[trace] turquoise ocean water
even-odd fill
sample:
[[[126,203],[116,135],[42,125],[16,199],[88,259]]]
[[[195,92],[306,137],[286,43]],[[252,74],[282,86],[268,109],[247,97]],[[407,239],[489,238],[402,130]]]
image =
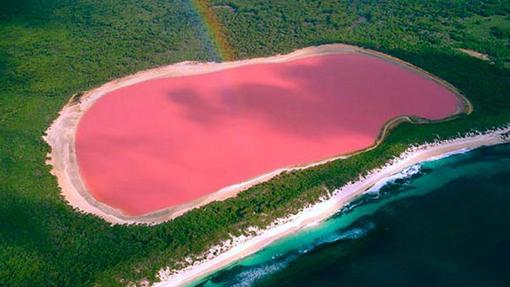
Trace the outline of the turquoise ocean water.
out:
[[[274,243],[257,253],[213,274],[195,285],[208,286],[510,286],[510,144],[480,149],[421,164],[405,171],[397,178],[365,195],[341,210],[334,216],[318,226],[304,230]]]

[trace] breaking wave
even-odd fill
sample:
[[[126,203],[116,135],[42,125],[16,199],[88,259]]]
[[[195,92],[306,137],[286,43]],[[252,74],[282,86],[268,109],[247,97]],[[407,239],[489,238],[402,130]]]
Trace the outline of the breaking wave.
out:
[[[304,248],[299,250],[300,253],[306,253],[322,245],[332,243],[343,240],[353,240],[361,238],[365,236],[369,232],[375,228],[375,224],[371,222],[366,222],[362,227],[356,227],[345,230],[341,230],[324,236],[319,238]]]
[[[318,238],[312,242],[297,250],[294,250],[284,254],[276,254],[271,257],[271,259],[261,264],[249,266],[242,266],[232,271],[233,276],[227,280],[223,281],[223,286],[234,286],[239,287],[252,286],[257,281],[267,276],[275,273],[287,267],[291,262],[323,245],[330,244],[344,240],[355,240],[366,236],[371,230],[375,229],[375,224],[372,222],[364,222],[361,226],[353,227],[344,230],[342,229],[332,233],[330,233]]]
[[[380,181],[368,190],[367,189],[366,193],[377,193],[381,191],[381,189],[389,184],[398,184],[403,185],[409,182],[416,177],[422,174],[422,166],[419,164],[417,164],[407,168],[396,174],[386,178]]]
[[[251,267],[250,269],[242,271],[235,276],[231,281],[231,284],[226,285],[238,287],[252,286],[254,282],[268,275],[278,271],[284,268],[292,261],[297,257],[295,255],[292,260],[288,259],[278,262],[269,264],[265,264],[255,267]]]

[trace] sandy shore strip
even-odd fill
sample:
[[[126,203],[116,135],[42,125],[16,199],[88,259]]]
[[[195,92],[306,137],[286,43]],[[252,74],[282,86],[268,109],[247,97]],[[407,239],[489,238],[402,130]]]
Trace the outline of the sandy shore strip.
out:
[[[259,230],[253,229],[256,235],[249,237],[244,236],[233,238],[223,244],[212,248],[201,257],[206,259],[195,261],[192,265],[193,260],[188,259],[189,267],[179,270],[162,269],[158,274],[158,278],[162,281],[153,285],[158,287],[169,286],[180,286],[190,284],[238,260],[256,252],[275,241],[309,226],[316,225],[338,212],[342,207],[374,186],[382,183],[388,178],[397,174],[410,167],[425,161],[436,160],[455,153],[464,152],[484,146],[488,146],[506,143],[510,143],[510,125],[484,133],[473,133],[457,139],[441,141],[410,148],[405,152],[383,167],[372,171],[365,177],[356,182],[350,183],[334,191],[331,197],[306,208],[297,214],[277,221],[265,230]]]
[[[458,48],[458,50],[470,56],[486,61],[490,60],[489,56],[486,54],[481,53],[473,50],[461,48]]]
[[[309,164],[298,166],[285,167],[235,185],[229,186],[190,202],[177,206],[167,208],[140,216],[130,216],[95,199],[88,191],[80,175],[79,169],[75,152],[75,136],[80,119],[91,106],[101,97],[117,89],[152,79],[197,75],[220,71],[226,69],[248,65],[267,63],[280,63],[314,56],[336,54],[349,54],[358,53],[380,58],[408,69],[440,84],[447,88],[459,97],[459,107],[457,113],[448,119],[453,118],[463,113],[469,114],[473,108],[469,101],[454,87],[448,83],[406,62],[382,53],[354,46],[339,44],[330,44],[321,46],[304,48],[286,55],[282,55],[221,63],[209,63],[183,62],[140,72],[132,75],[109,82],[97,88],[80,95],[75,95],[62,110],[59,116],[51,125],[43,138],[51,147],[47,162],[52,168],[51,172],[56,176],[62,195],[66,201],[78,211],[96,215],[113,224],[128,224],[135,223],[156,224],[170,220],[190,210],[204,205],[213,201],[226,199],[256,184],[270,179],[284,171],[306,168],[344,157],[349,155],[342,155]],[[369,149],[373,148],[379,144],[389,130],[397,124],[404,121],[428,122],[407,117],[400,117],[390,121],[384,126],[378,139]]]

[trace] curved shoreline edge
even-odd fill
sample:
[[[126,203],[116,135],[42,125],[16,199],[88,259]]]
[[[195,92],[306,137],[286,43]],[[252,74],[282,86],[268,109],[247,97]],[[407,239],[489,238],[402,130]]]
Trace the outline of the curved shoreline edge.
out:
[[[125,214],[120,210],[114,208],[95,199],[88,191],[80,175],[79,169],[75,152],[75,136],[80,118],[98,99],[112,91],[127,86],[154,79],[196,75],[210,73],[245,65],[279,63],[308,57],[335,54],[363,54],[379,58],[398,65],[437,83],[445,87],[457,96],[460,104],[457,112],[444,120],[449,120],[455,118],[461,114],[468,114],[472,112],[473,108],[470,102],[454,87],[445,81],[411,64],[386,54],[371,50],[349,45],[339,44],[326,45],[304,48],[285,55],[279,55],[263,58],[258,58],[222,63],[200,63],[188,61],[139,72],[119,79],[114,80],[80,95],[74,95],[61,111],[58,117],[47,130],[43,139],[50,145],[51,149],[46,163],[52,166],[51,173],[56,176],[63,197],[70,205],[78,211],[95,215],[113,224],[158,224],[172,219],[179,216],[192,209],[200,207],[212,202],[226,199],[232,197],[256,184],[266,181],[285,171],[307,168],[350,156],[375,148],[380,144],[390,130],[401,122],[426,123],[431,121],[404,116],[392,119],[383,126],[380,134],[373,145],[362,150],[349,154],[345,154],[308,164],[281,168],[237,184],[225,187],[217,191],[187,203],[153,212],[140,216],[130,216]]]
[[[332,216],[348,203],[361,195],[377,184],[384,182],[390,177],[412,166],[428,161],[437,160],[454,154],[466,152],[482,147],[510,143],[510,123],[505,126],[482,133],[470,133],[465,136],[411,147],[383,167],[370,171],[367,176],[361,178],[357,181],[349,183],[335,190],[330,197],[305,208],[298,213],[276,221],[264,230],[253,229],[255,235],[249,237],[243,236],[234,238],[212,248],[201,256],[205,259],[194,262],[188,261],[188,267],[178,270],[172,270],[168,268],[161,269],[157,276],[161,281],[152,285],[157,287],[180,286],[190,284],[205,278],[216,271],[225,267],[264,248],[275,241],[304,229],[318,224]]]

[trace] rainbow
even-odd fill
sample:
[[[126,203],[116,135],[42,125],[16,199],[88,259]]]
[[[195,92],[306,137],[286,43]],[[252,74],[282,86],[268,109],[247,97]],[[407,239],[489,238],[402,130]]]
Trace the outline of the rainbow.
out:
[[[207,33],[213,42],[215,48],[222,61],[230,61],[235,59],[233,49],[229,44],[222,27],[221,23],[216,15],[209,5],[207,0],[192,0],[192,4],[195,9],[198,13],[203,22],[206,29]]]

